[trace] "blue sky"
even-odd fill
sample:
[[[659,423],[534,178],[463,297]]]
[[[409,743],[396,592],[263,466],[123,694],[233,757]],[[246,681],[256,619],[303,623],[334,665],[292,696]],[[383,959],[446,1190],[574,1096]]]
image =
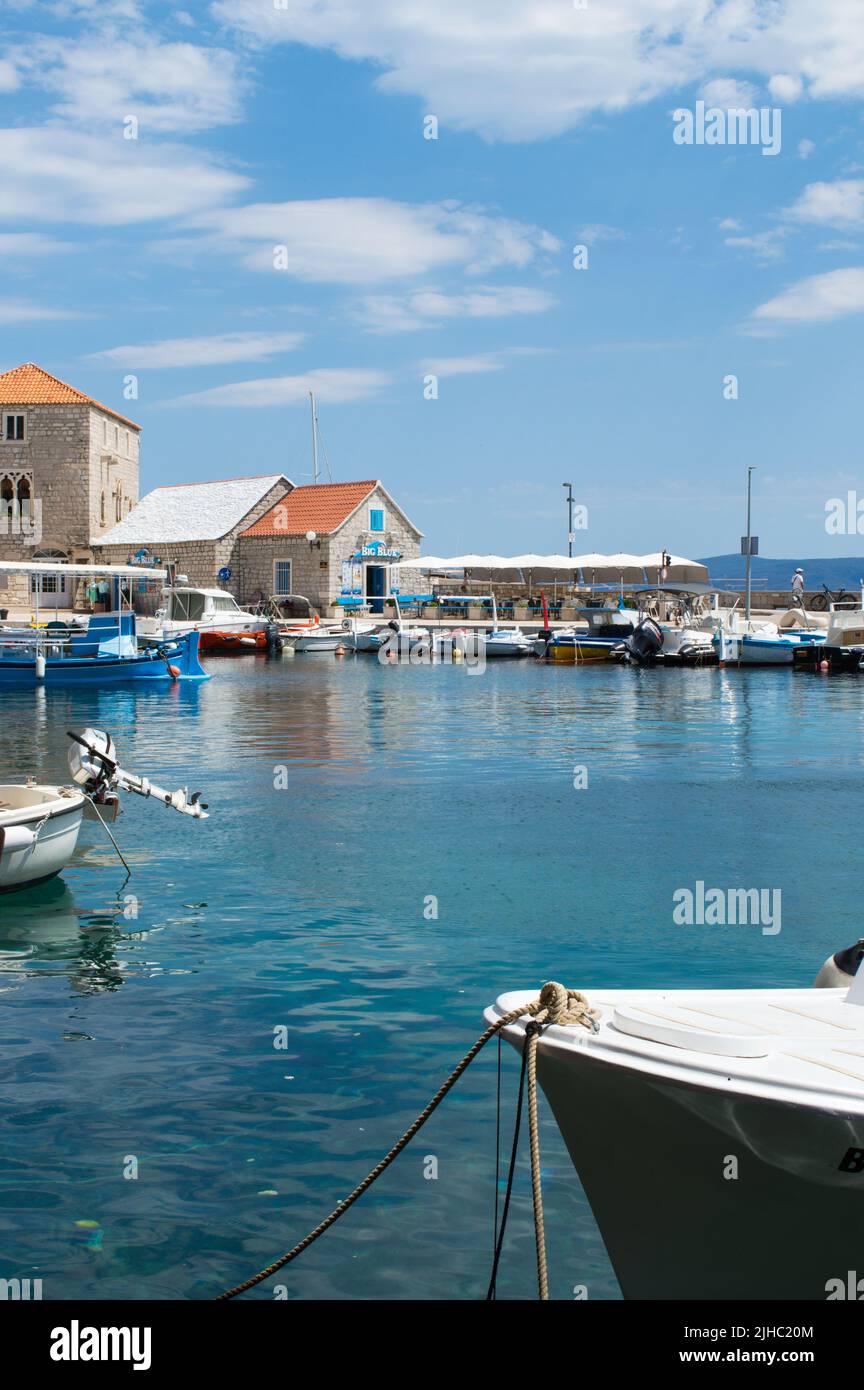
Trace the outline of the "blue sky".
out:
[[[700,555],[738,549],[747,465],[754,464],[755,525],[764,555],[861,554],[861,537],[825,534],[826,500],[864,486],[859,417],[864,233],[864,27],[853,1],[589,0],[583,10],[566,0],[229,0],[179,11],[140,0],[32,4],[7,0],[0,58],[0,248],[7,294],[0,303],[1,369],[32,359],[143,424],[142,485],[282,471],[301,483],[311,474],[307,390],[316,387],[324,446],[335,480],[379,476],[423,530],[429,552],[558,550],[566,548],[565,479],[589,514],[576,550],[655,550]],[[762,105],[782,113],[781,152],[767,157],[758,145],[676,145],[672,111]],[[575,244],[588,246],[588,268],[572,268]],[[123,399],[126,375],[138,377],[138,400]],[[738,399],[724,399],[724,377],[738,377]],[[438,140],[423,139],[426,116],[438,118]],[[438,377],[438,399],[423,398],[427,375]]]

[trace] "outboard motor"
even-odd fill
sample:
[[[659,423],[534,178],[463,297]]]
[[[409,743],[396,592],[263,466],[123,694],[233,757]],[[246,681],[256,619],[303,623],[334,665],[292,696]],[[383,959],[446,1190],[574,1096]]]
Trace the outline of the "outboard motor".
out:
[[[663,645],[663,634],[659,626],[653,619],[646,617],[637,626],[635,630],[623,645],[631,658],[639,664],[651,664],[662,649]]]
[[[118,766],[113,741],[106,732],[87,727],[82,733],[66,731],[73,743],[68,755],[69,768],[74,781],[81,786],[92,800],[102,804],[118,791],[132,792],[145,798],[152,798],[169,808],[196,818],[207,818],[207,804],[202,802],[200,792],[189,793],[185,788],[170,792],[144,778],[128,772]]]
[[[278,625],[274,622],[268,622],[265,626],[264,631],[266,636],[268,656],[275,656],[282,652],[284,644]]]
[[[829,957],[821,968],[814,982],[814,988],[828,988],[849,987],[858,971],[864,954],[864,937],[852,946],[842,950]]]

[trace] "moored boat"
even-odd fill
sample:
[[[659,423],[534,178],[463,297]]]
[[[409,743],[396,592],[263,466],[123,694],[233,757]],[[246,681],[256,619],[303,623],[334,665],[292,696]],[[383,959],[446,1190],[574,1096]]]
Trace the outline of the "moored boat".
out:
[[[825,1299],[827,1289],[857,1266],[864,1197],[864,980],[857,978],[851,988],[724,990],[590,990],[597,1031],[571,1024],[546,1026],[538,1045],[538,1077],[569,1149],[626,1299]],[[485,1014],[489,1023],[532,999],[532,992],[504,994]],[[529,1018],[524,1016],[504,1029],[505,1036],[521,1051]]]
[[[76,847],[85,807],[84,793],[68,787],[43,785],[30,778],[24,785],[0,784],[0,894],[31,887],[53,877],[67,865]]]

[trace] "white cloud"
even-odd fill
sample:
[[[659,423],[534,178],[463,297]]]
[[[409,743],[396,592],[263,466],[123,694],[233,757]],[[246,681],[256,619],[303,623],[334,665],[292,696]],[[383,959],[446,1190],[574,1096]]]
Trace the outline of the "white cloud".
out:
[[[462,356],[434,358],[425,361],[420,365],[423,371],[444,378],[462,375],[484,374],[503,370],[514,357],[539,355],[542,350],[527,348],[510,348],[494,352]]]
[[[152,146],[139,142],[49,128],[0,129],[0,220],[74,222],[101,225],[122,225],[190,215],[220,202],[245,188],[248,179],[221,167],[193,149],[171,143]]]
[[[784,253],[781,243],[785,233],[783,229],[772,229],[758,233],[729,236],[725,237],[725,244],[733,248],[751,252],[760,260],[774,260],[782,257]]]
[[[48,306],[42,306],[22,301],[6,300],[0,299],[0,323],[7,324],[72,319],[82,317],[79,313]]]
[[[808,159],[814,152],[816,147],[814,141],[807,138],[803,138],[799,141],[797,149],[800,159]]]
[[[578,8],[562,0],[468,0],[368,0],[352,5],[342,0],[292,0],[286,10],[260,0],[216,0],[216,16],[260,43],[294,42],[334,51],[344,59],[370,61],[383,70],[375,80],[381,91],[417,95],[446,127],[468,128],[493,138],[524,140],[556,135],[575,126],[591,112],[625,110],[695,82],[709,82],[717,72],[747,73],[748,78],[799,80],[805,77],[812,97],[844,97],[864,93],[864,32],[856,0],[792,0],[770,4],[755,0],[620,0]]]
[[[167,403],[173,406],[200,406],[257,408],[290,405],[307,401],[309,392],[314,391],[320,402],[334,404],[365,400],[378,394],[392,380],[388,373],[376,370],[361,368],[321,368],[299,375],[252,380],[234,383],[183,396]]]
[[[796,221],[843,228],[864,224],[864,179],[829,182],[819,182],[808,185],[799,199],[787,212],[787,216]]]
[[[801,97],[803,90],[803,83],[799,75],[777,74],[770,78],[768,85],[769,92],[775,100],[785,103],[793,103]]]
[[[90,359],[123,368],[142,370],[149,369],[193,367],[220,365],[249,361],[260,361],[282,352],[292,351],[303,343],[305,335],[295,332],[285,333],[238,332],[205,337],[169,339],[150,344],[121,346],[90,354]]]
[[[0,59],[0,93],[8,93],[17,90],[20,85],[20,80],[17,69],[13,63],[6,59]]]
[[[753,312],[752,319],[756,326],[779,326],[787,323],[828,321],[864,311],[864,268],[848,268],[806,278],[789,287],[778,296],[760,306]]]
[[[142,31],[128,37],[110,28],[98,33],[88,33],[78,41],[34,36],[23,51],[18,65],[31,82],[57,97],[52,111],[64,120],[78,125],[120,128],[127,115],[137,116],[142,132],[181,131],[188,134],[238,120],[244,84],[239,75],[237,57],[225,49],[206,48],[190,43],[164,43]]]
[[[589,246],[601,240],[623,240],[627,236],[622,230],[605,224],[589,224],[581,228],[576,234],[576,241]]]
[[[742,227],[740,220],[733,218],[725,218],[720,221],[719,226],[721,230],[734,231],[739,231]]]
[[[700,96],[708,106],[726,109],[749,108],[758,103],[758,91],[752,84],[728,77],[714,79],[705,84],[700,91]]]
[[[53,255],[66,254],[77,249],[76,244],[62,241],[40,233],[0,233],[0,257],[17,260],[46,258]]]
[[[502,266],[525,267],[541,253],[557,249],[558,241],[542,229],[453,203],[412,205],[379,198],[337,198],[224,208],[195,220],[210,235],[214,247],[236,255],[250,268],[315,282],[361,284],[427,273],[446,266],[458,266],[477,274]],[[274,249],[279,247],[281,260],[274,270]]]
[[[493,287],[481,286],[471,291],[450,294],[431,290],[416,291],[406,296],[389,295],[371,296],[362,301],[358,313],[359,319],[375,332],[413,331],[455,318],[493,318],[522,314],[533,314],[548,311],[555,302],[553,296],[544,291],[520,286]]]

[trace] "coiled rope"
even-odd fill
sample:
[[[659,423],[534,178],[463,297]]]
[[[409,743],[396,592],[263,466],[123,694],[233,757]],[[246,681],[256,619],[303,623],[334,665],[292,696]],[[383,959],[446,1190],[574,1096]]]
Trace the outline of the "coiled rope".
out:
[[[298,1257],[342,1216],[386,1170],[426,1122],[487,1042],[505,1027],[522,1017],[530,1016],[533,1021],[526,1029],[526,1039],[529,1097],[529,1122],[539,1295],[541,1299],[548,1299],[548,1282],[543,1224],[539,1136],[536,1095],[536,1057],[538,1037],[547,1025],[580,1025],[597,1032],[599,1013],[579,991],[571,990],[554,981],[543,986],[537,998],[508,1012],[486,1029],[453,1070],[425,1108],[390,1150],[345,1199],[341,1200],[327,1217],[290,1250],[253,1276],[216,1296],[215,1301],[226,1301],[248,1291]]]

